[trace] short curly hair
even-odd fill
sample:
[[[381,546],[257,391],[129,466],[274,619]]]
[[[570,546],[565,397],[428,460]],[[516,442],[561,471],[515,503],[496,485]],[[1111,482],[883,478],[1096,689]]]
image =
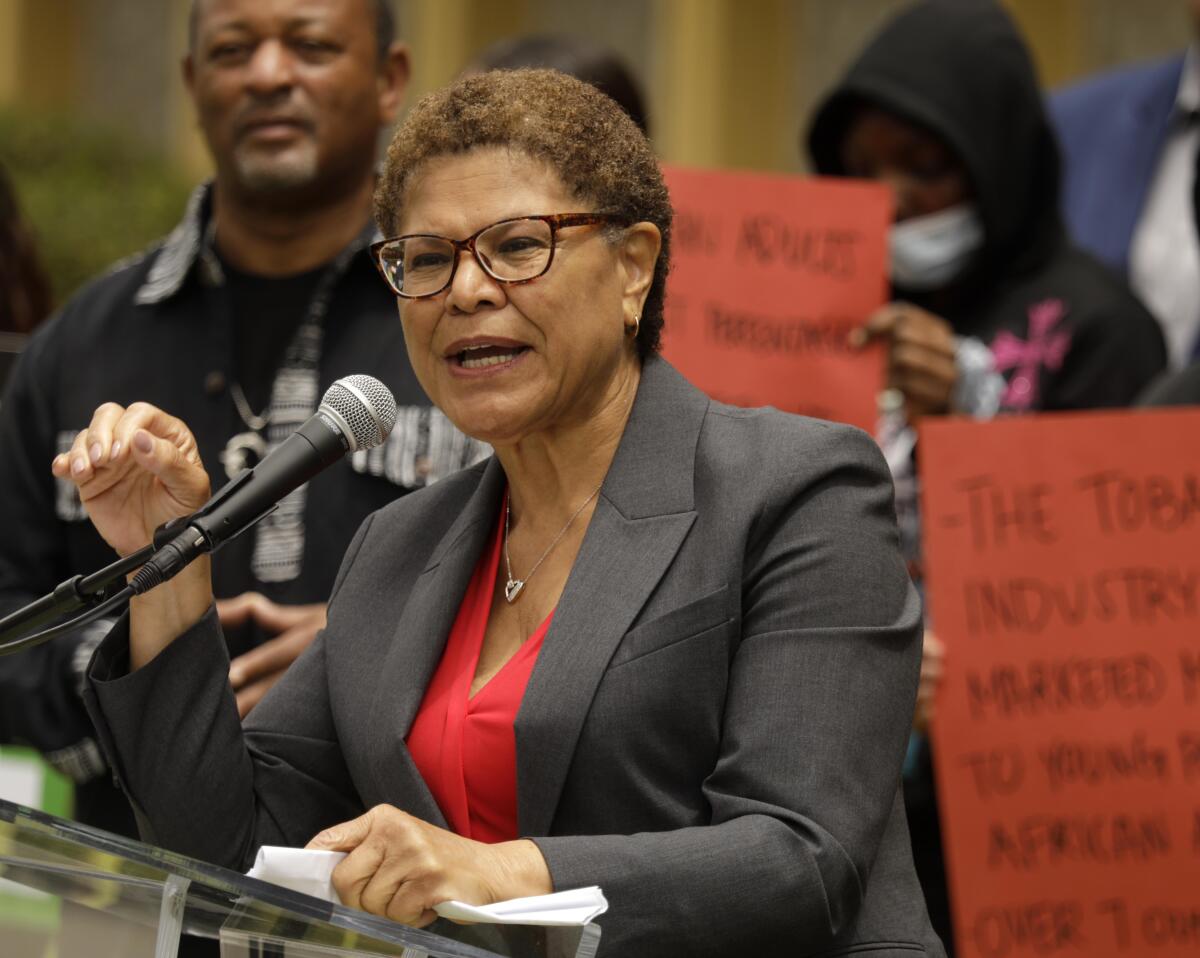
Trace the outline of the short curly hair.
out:
[[[436,157],[463,153],[477,147],[497,146],[514,149],[547,163],[580,201],[591,204],[596,212],[613,214],[630,223],[651,222],[662,234],[662,246],[640,320],[637,343],[642,360],[661,349],[666,277],[669,269],[672,208],[655,153],[638,127],[612,99],[579,80],[556,71],[523,69],[494,71],[465,77],[420,99],[398,129],[390,145],[375,196],[375,217],[384,235],[395,235],[412,177],[423,164]]]

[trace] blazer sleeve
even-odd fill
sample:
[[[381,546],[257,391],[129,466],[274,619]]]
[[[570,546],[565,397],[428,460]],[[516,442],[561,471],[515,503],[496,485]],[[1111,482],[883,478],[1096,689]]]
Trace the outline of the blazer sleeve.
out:
[[[921,649],[920,603],[899,555],[890,477],[876,445],[861,431],[831,426],[805,432],[818,437],[769,454],[781,477],[789,474],[778,455],[800,465],[809,478],[784,482],[764,499],[744,559],[741,639],[731,665],[718,762],[703,787],[712,812],[709,825],[652,834],[536,837],[557,889],[600,884],[619,918],[605,925],[605,949],[620,955],[790,955],[822,952],[854,923],[896,795],[917,686]]]
[[[131,801],[144,841],[239,871],[248,869],[259,845],[300,845],[325,828],[364,812],[342,755],[330,709],[325,667],[326,634],[322,632],[242,725],[228,678],[229,657],[214,607],[204,617],[141,669],[129,672],[128,615],[123,618],[97,650],[89,670],[85,700],[115,777]],[[371,525],[369,516],[350,545],[330,601],[331,614],[341,584]]]

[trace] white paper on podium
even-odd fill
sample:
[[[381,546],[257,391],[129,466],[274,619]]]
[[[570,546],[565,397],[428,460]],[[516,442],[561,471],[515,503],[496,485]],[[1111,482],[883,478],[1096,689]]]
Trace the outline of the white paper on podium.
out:
[[[458,921],[483,923],[567,926],[585,925],[606,911],[608,904],[600,888],[593,886],[548,895],[514,899],[485,906],[476,906],[456,901],[446,901],[435,906],[434,910],[442,917]],[[258,850],[255,863],[246,876],[272,883],[305,894],[338,904],[340,900],[332,884],[331,875],[337,864],[347,856],[344,852],[264,846]]]
[[[608,903],[598,885],[541,896],[513,899],[484,906],[475,906],[456,901],[443,902],[434,907],[435,912],[445,918],[461,921],[485,923],[554,926],[584,926],[608,910]]]
[[[302,849],[274,846],[263,846],[258,851],[254,865],[246,876],[274,884],[337,904],[341,903],[331,879],[332,872],[338,863],[346,857],[346,852]]]

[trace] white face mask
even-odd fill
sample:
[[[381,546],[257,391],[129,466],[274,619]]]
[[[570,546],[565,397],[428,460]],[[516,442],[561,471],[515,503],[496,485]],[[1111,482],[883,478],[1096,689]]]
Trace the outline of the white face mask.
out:
[[[937,289],[946,285],[960,274],[973,254],[984,244],[984,230],[978,208],[973,204],[963,203],[938,212],[906,220],[891,226],[889,236],[891,280],[901,288],[919,291]]]

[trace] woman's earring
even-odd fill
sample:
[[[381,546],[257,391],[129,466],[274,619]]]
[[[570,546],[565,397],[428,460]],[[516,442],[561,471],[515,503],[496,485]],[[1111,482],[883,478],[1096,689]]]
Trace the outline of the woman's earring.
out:
[[[625,324],[625,330],[632,338],[636,339],[640,330],[640,315],[634,315],[632,324]]]

